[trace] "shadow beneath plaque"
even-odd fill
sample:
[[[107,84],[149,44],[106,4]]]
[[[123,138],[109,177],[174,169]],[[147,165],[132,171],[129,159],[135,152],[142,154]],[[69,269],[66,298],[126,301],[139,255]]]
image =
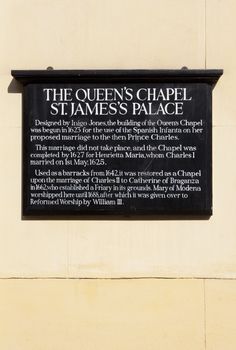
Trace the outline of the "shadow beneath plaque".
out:
[[[9,94],[10,93],[21,93],[23,92],[23,88],[22,84],[15,79],[13,78],[10,83],[7,90]]]
[[[87,220],[94,221],[185,221],[202,220],[206,221],[211,219],[211,215],[153,215],[106,215],[102,214],[100,215],[78,215],[80,216],[72,215],[56,215],[58,216],[50,215],[42,215],[36,216],[38,215],[32,216],[34,215],[26,216],[22,215],[22,220],[29,221],[39,221],[43,220],[58,221],[64,220],[71,221],[89,221]]]

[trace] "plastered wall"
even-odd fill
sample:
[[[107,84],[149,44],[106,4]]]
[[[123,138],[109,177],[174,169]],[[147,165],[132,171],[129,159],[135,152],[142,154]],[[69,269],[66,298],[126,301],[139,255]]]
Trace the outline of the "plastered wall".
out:
[[[83,349],[136,349],[182,349],[233,350],[236,346],[235,312],[236,308],[236,248],[235,199],[236,168],[235,163],[236,133],[235,80],[236,28],[236,1],[230,0],[0,0],[0,162],[0,348],[8,350],[42,349],[46,350]],[[178,69],[184,66],[191,68],[224,68],[224,74],[216,86],[213,95],[213,216],[208,220],[96,221],[64,220],[21,220],[21,101],[20,86],[12,80],[10,69],[46,69],[49,65],[57,69],[141,68],[150,69],[174,68]]]
[[[201,0],[197,1],[189,0],[107,1],[103,0],[71,1],[25,0],[1,1],[0,17],[1,59],[0,63],[1,87],[0,151],[2,168],[0,185],[1,191],[0,277],[175,277],[236,277],[236,234],[234,214],[236,210],[236,205],[232,197],[235,185],[236,169],[234,165],[235,131],[234,79],[236,75],[233,56],[235,52],[234,25],[235,5],[234,0]],[[150,221],[21,221],[21,99],[20,88],[11,78],[10,69],[44,69],[52,65],[55,69],[110,68],[179,68],[186,65],[190,68],[222,68],[226,71],[214,90],[213,103],[213,128],[214,214],[210,220]]]

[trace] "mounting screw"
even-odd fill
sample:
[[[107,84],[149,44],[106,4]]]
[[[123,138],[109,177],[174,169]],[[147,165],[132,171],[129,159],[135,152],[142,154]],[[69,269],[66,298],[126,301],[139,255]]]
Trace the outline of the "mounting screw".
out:
[[[48,70],[52,70],[55,69],[51,66],[49,66],[45,69]]]

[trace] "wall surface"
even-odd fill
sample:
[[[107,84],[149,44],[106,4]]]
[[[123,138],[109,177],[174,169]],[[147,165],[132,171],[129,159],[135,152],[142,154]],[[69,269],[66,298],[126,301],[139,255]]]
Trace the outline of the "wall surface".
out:
[[[71,1],[25,0],[1,1],[0,25],[1,29],[1,60],[0,64],[1,84],[1,159],[5,169],[1,173],[1,208],[0,261],[0,276],[5,277],[185,277],[236,277],[236,241],[234,216],[236,205],[231,198],[236,176],[236,168],[232,163],[235,145],[235,114],[233,81],[236,75],[233,57],[235,41],[231,40],[234,29],[235,1],[192,0],[130,1]],[[21,99],[20,88],[15,82],[11,82],[10,69],[44,69],[52,65],[55,69],[110,68],[179,68],[186,65],[190,68],[224,68],[225,72],[214,90],[213,105],[214,207],[214,215],[207,221],[170,221],[164,220],[160,221],[21,221]]]
[[[236,0],[69,0],[0,0],[0,104],[1,108],[0,127],[0,194],[0,348],[6,350],[48,349],[53,350],[78,349],[181,349],[234,350],[236,345],[235,326],[236,296],[236,227],[235,220],[236,204],[234,200],[236,177],[235,155],[236,139],[236,112],[234,90],[236,78],[235,60]],[[11,69],[46,69],[49,65],[57,69],[132,69],[136,68],[155,69],[169,68],[178,69],[184,66],[191,68],[224,68],[224,74],[213,91],[213,216],[208,220],[161,220],[133,221],[123,220],[109,221],[69,220],[21,220],[21,130],[22,122],[20,85],[13,81],[10,73]],[[87,280],[87,278],[114,278],[110,280]],[[166,280],[161,278],[178,278]]]

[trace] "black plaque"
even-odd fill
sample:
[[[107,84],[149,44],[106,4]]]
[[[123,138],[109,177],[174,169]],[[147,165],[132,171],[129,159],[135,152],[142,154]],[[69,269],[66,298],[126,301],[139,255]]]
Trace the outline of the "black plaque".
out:
[[[13,71],[12,75],[24,84],[23,98],[23,215],[96,215],[100,214],[125,215],[170,215],[212,215],[212,113],[211,109],[212,89],[222,72],[221,70],[191,70],[165,71]]]

